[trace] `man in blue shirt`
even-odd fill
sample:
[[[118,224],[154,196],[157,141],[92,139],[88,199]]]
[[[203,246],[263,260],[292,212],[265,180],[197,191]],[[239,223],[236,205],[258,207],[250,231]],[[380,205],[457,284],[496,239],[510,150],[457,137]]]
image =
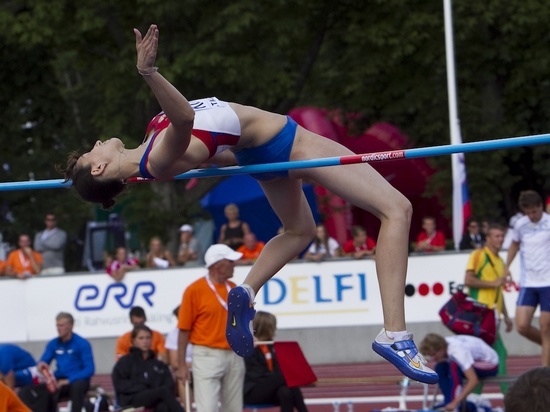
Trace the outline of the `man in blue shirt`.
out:
[[[90,343],[85,339],[73,332],[74,319],[70,313],[62,312],[56,316],[56,325],[58,333],[58,337],[50,341],[47,345],[44,353],[40,359],[38,366],[39,371],[49,367],[50,362],[54,359],[56,360],[56,369],[54,374],[59,386],[59,389],[56,395],[57,399],[64,398],[68,398],[71,402],[71,412],[81,412],[85,399],[86,394],[90,387],[90,382],[95,370],[93,355]]]
[[[36,366],[36,362],[30,353],[18,346],[13,344],[0,344],[0,372],[3,376],[3,381],[11,388],[20,387],[32,384],[33,383],[39,383],[38,375]]]

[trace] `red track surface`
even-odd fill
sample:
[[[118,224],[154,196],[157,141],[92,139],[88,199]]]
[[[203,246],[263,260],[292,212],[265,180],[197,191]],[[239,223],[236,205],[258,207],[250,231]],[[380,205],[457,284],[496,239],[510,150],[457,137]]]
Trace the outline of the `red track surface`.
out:
[[[394,399],[387,401],[353,403],[353,412],[364,412],[382,409],[388,407],[398,408],[398,401],[394,398],[400,395],[401,387],[399,383],[403,378],[393,366],[386,362],[374,363],[338,364],[312,366],[318,378],[317,385],[310,387],[302,388],[306,402],[322,399],[338,398],[342,399],[370,397],[393,397]],[[541,357],[535,356],[526,357],[512,357],[508,359],[508,375],[518,375],[533,367],[539,366]],[[308,405],[309,412],[333,412],[337,410],[344,412],[348,412],[348,406],[346,401],[335,407],[330,401],[324,405]],[[93,383],[99,384],[109,392],[113,391],[109,375],[100,375],[93,378]],[[423,395],[423,385],[413,384],[408,387],[407,396]],[[484,394],[500,394],[500,389],[497,384],[489,383],[484,387]],[[422,408],[422,402],[407,400],[407,407],[414,410]],[[493,407],[502,406],[502,399],[491,400]],[[278,408],[261,409],[259,412],[279,412]],[[432,401],[434,388],[430,387],[429,401]]]

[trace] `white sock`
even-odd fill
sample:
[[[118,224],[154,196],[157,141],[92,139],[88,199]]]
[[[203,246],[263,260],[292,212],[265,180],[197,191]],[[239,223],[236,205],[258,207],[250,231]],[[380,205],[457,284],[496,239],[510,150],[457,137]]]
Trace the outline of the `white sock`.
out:
[[[383,328],[377,336],[375,340],[379,343],[386,344],[391,344],[397,341],[405,340],[407,339],[411,339],[411,334],[407,331],[387,331]]]
[[[254,302],[255,296],[255,295],[254,291],[250,285],[246,284],[241,284],[240,286],[244,288],[248,293],[249,294],[250,302]]]

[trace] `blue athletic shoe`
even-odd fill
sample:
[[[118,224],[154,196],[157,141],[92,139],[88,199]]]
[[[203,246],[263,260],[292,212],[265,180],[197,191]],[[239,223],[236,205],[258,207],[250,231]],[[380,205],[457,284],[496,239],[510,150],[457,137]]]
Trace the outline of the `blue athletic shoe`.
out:
[[[250,300],[248,292],[241,286],[237,286],[230,291],[228,295],[228,318],[226,328],[226,338],[230,346],[235,353],[242,357],[248,357],[252,355],[254,350],[253,333],[251,324],[255,315],[254,304]]]
[[[426,366],[426,361],[418,351],[411,335],[409,335],[408,339],[394,342],[393,344],[382,344],[374,341],[372,345],[372,349],[381,356],[398,368],[400,372],[411,379],[428,384],[437,384],[439,379],[436,372]]]

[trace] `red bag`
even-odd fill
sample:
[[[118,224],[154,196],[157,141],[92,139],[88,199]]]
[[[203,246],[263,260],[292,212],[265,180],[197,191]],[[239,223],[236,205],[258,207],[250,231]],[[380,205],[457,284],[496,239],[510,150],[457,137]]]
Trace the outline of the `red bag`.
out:
[[[486,305],[468,297],[463,291],[458,290],[451,298],[439,311],[439,316],[441,317],[443,324],[453,332],[457,334],[471,335],[476,336],[484,340],[487,344],[492,345],[496,338],[496,321],[495,312]]]

